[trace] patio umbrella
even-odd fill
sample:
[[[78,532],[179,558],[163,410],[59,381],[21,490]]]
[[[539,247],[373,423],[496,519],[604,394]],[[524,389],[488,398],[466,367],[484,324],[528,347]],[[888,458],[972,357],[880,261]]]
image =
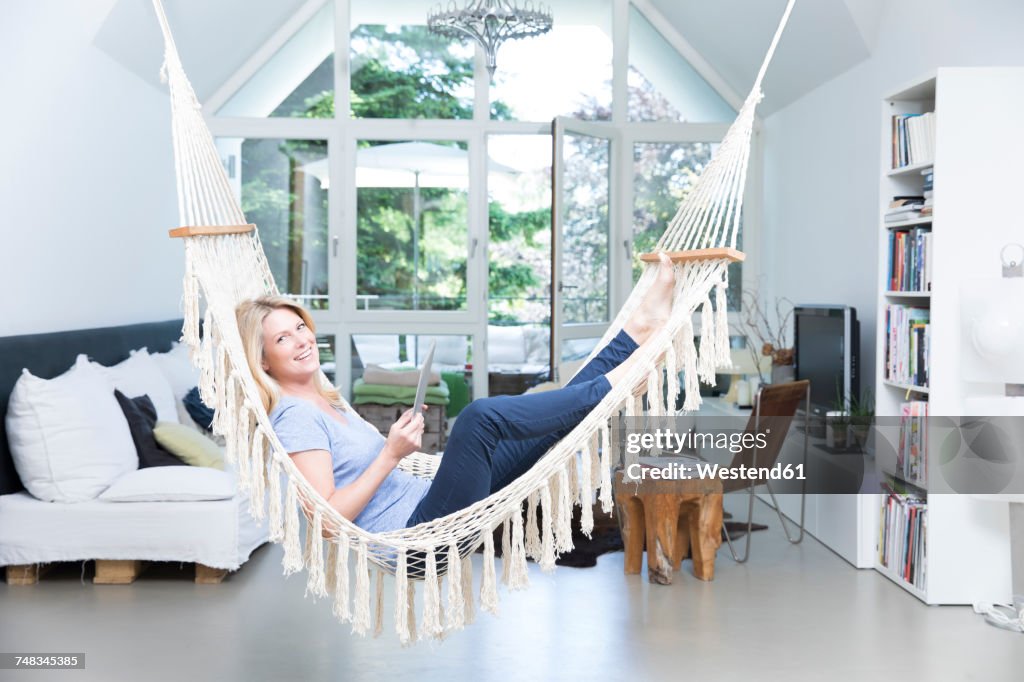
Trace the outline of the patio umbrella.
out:
[[[413,309],[418,309],[419,231],[423,208],[420,193],[421,188],[430,187],[467,188],[469,173],[468,153],[459,147],[420,141],[410,141],[384,144],[358,149],[356,155],[356,187],[413,188]],[[302,165],[301,170],[320,179],[322,189],[329,187],[329,174],[327,158]],[[515,169],[488,159],[488,173],[516,174]]]

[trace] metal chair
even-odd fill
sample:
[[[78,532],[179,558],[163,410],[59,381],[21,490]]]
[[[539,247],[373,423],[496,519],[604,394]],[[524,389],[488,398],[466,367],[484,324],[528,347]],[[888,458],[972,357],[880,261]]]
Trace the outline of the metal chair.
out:
[[[758,434],[765,430],[765,448],[748,448],[736,454],[730,466],[770,467],[775,464],[801,400],[805,401],[805,414],[809,414],[810,382],[805,380],[764,386],[759,391],[744,433]],[[749,557],[755,489],[759,482],[752,480],[725,479],[723,483],[723,492],[727,493],[745,488],[749,490],[749,497],[746,542],[743,557],[738,556],[723,523],[723,531],[733,558],[737,563],[745,563]],[[806,476],[801,483],[801,500],[799,533],[796,538],[792,537],[769,482],[764,483],[768,490],[788,541],[793,544],[798,544],[803,540],[806,494]],[[803,464],[806,472],[808,445],[808,433],[804,429]]]

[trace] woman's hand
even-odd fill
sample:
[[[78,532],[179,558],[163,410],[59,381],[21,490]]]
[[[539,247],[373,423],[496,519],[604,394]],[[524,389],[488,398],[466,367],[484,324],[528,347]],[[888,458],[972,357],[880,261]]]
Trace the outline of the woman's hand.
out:
[[[390,429],[382,453],[385,453],[396,463],[411,453],[418,451],[421,447],[425,424],[422,414],[415,414],[411,408],[405,411]]]

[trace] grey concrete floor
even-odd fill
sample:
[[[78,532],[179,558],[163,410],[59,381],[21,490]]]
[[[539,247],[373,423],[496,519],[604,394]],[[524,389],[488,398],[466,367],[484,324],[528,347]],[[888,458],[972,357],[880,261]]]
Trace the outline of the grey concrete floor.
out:
[[[83,585],[80,566],[68,564],[30,588],[0,585],[0,652],[86,652],[86,670],[58,672],[0,671],[0,680],[376,680],[402,677],[407,680],[669,680],[1024,680],[1024,636],[990,627],[968,607],[927,607],[874,571],[855,569],[811,537],[798,546],[788,545],[773,511],[758,503],[755,516],[770,527],[755,534],[749,563],[736,565],[722,546],[713,583],[694,580],[687,561],[672,586],[649,585],[645,576],[624,576],[622,553],[601,556],[596,569],[561,568],[547,575],[531,564],[529,590],[501,593],[500,615],[478,614],[477,623],[439,643],[424,642],[406,650],[397,645],[388,616],[381,639],[359,638],[333,619],[329,602],[303,598],[305,573],[283,578],[280,546],[262,546],[242,569],[219,586],[194,585],[189,571],[159,563],[130,586],[93,586],[88,563]],[[742,506],[727,502],[738,514]]]

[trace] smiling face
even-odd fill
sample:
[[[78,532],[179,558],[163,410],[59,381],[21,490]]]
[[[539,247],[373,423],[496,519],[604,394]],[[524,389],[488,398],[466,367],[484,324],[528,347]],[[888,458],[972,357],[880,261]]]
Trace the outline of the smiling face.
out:
[[[319,356],[315,334],[295,312],[287,308],[278,308],[266,316],[263,321],[263,349],[262,368],[280,384],[306,383],[320,369]]]

